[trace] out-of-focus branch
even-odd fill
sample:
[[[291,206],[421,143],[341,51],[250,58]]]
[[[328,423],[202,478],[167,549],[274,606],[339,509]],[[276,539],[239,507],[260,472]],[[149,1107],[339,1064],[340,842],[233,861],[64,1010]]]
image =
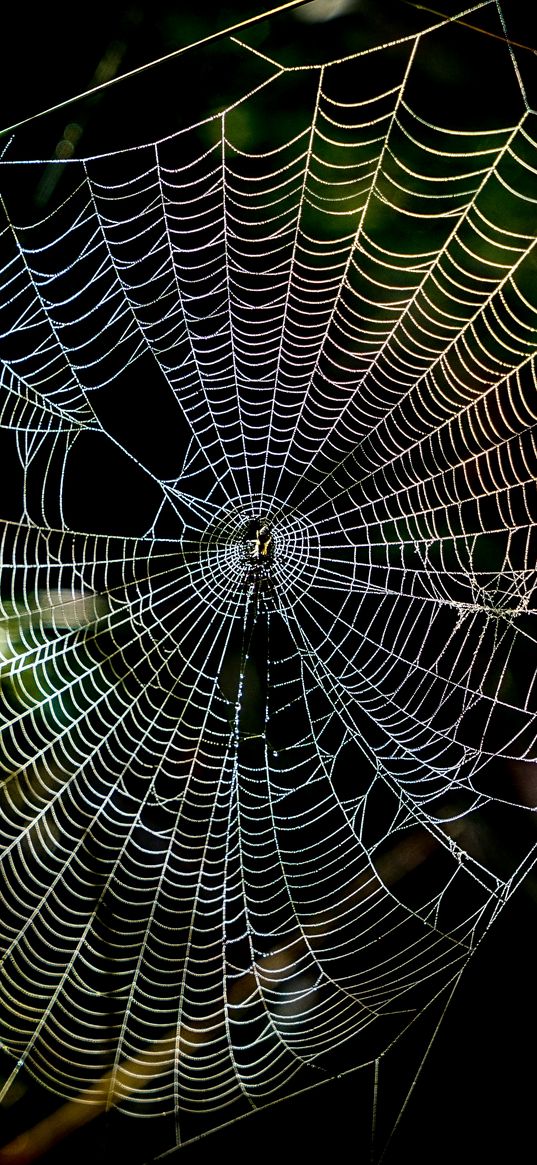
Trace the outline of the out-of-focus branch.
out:
[[[191,1056],[220,1030],[223,1024],[217,1026],[181,1029],[178,1036],[175,1028],[137,1057],[124,1061],[115,1072],[108,1071],[94,1085],[41,1121],[31,1129],[19,1135],[0,1151],[0,1165],[30,1165],[64,1139],[134,1092],[141,1090],[170,1063],[175,1055]],[[438,847],[438,841],[424,830],[408,836],[387,852],[379,857],[375,865],[361,873],[350,886],[340,911],[327,911],[313,916],[303,924],[304,937],[300,934],[256,961],[251,970],[242,975],[230,985],[227,998],[228,1006],[239,1006],[257,990],[260,984],[268,989],[286,981],[290,969],[306,951],[308,945],[314,949],[320,949],[325,938],[352,906],[381,889],[394,883],[426,861]]]
[[[192,49],[201,47],[220,39],[224,39],[234,33],[310,2],[310,0],[287,0],[287,3],[280,4],[270,9],[201,38],[196,41],[180,47],[165,55],[135,68],[97,83],[86,90],[45,109],[39,111],[11,125],[0,130],[0,137],[17,129],[48,114],[56,112],[71,105],[77,101],[92,96],[121,82],[139,75],[157,66],[174,59]]]

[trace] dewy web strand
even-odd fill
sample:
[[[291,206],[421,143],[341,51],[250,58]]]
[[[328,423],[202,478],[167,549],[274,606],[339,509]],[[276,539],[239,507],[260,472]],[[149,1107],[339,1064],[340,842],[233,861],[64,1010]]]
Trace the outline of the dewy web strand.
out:
[[[10,472],[2,539],[0,648],[3,748],[0,805],[7,905],[1,923],[6,1093],[23,1070],[64,1098],[174,1119],[174,1145],[338,1075],[363,1068],[376,1099],[389,1051],[421,1017],[437,1017],[481,939],[533,862],[536,742],[535,617],[536,560],[535,223],[537,156],[534,121],[509,48],[483,40],[483,88],[471,87],[472,30],[425,19],[419,30],[336,61],[278,59],[278,44],[229,49],[233,62],[249,58],[248,91],[174,135],[70,162],[62,168],[63,194],[26,222],[21,212],[37,170],[31,162],[0,161],[3,201],[0,319],[1,454]],[[460,73],[473,98],[435,91],[428,53],[450,51],[455,33]],[[493,855],[501,807],[502,860]],[[501,30],[496,3],[480,9]]]

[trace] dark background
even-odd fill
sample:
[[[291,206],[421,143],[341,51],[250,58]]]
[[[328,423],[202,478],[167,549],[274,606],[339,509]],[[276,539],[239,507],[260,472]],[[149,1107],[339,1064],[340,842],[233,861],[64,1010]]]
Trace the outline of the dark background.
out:
[[[455,993],[404,1111],[404,1100],[440,1015],[437,1011],[381,1061],[376,1157],[400,1113],[401,1119],[385,1157],[386,1163],[440,1161],[455,1157],[461,1162],[534,1161],[536,1070],[535,946],[537,882],[530,877],[524,882],[481,945]],[[260,3],[187,5],[162,2],[112,6],[101,2],[74,7],[67,17],[62,5],[41,6],[34,12],[13,4],[2,18],[1,120],[6,127],[80,92],[106,76],[120,74],[264,10]],[[103,152],[160,137],[217,108],[249,87],[248,76],[229,71],[228,48],[217,45],[210,54],[190,53],[62,110],[34,120],[13,135],[6,157],[44,159],[22,198],[21,217],[41,214],[61,192],[46,159]],[[215,1156],[281,1161],[338,1159],[368,1161],[368,1127],[371,1116],[371,1074],[358,1071],[225,1128],[183,1149],[176,1158],[187,1165]],[[301,22],[289,14],[257,27],[247,39],[290,59],[314,59],[320,47],[327,58],[428,26],[430,16],[407,3],[366,1],[326,24]],[[48,1161],[149,1162],[172,1143],[172,1128],[166,1119],[138,1121],[114,1113],[100,1118],[49,1154]],[[0,1114],[4,1142],[55,1108],[56,1100],[27,1079],[17,1099]],[[430,70],[448,78],[458,53],[474,52],[473,82],[476,102],[483,99],[477,33],[465,41],[454,29],[452,59],[436,58]],[[504,6],[511,37],[531,46],[531,4],[509,0]],[[518,56],[531,101],[536,75],[536,54],[521,50]],[[469,116],[472,97],[458,95],[455,76],[449,122]],[[466,18],[485,29],[494,27],[488,8]],[[498,91],[489,98],[498,110],[509,97]],[[435,0],[445,13],[457,11],[453,0]],[[66,132],[73,123],[81,132]]]

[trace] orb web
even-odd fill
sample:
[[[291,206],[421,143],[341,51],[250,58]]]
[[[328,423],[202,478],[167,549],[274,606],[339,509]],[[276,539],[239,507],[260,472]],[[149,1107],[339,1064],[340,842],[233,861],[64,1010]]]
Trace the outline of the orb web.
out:
[[[535,123],[514,58],[502,44],[502,66],[517,116],[496,124],[479,107],[468,129],[445,109],[435,120],[421,78],[432,38],[447,33],[441,21],[410,37],[327,64],[285,64],[243,44],[233,52],[257,58],[261,79],[239,102],[159,142],[64,164],[65,192],[45,214],[19,222],[14,194],[33,167],[3,160],[2,299],[2,449],[9,476],[2,540],[2,822],[6,908],[2,917],[4,1046],[17,1071],[23,1066],[61,1096],[74,1097],[103,1081],[112,1102],[134,1114],[175,1113],[180,1143],[198,1116],[213,1126],[346,1070],[375,1065],[403,1031],[454,984],[493,919],[533,862],[532,810],[535,805],[535,217],[537,157]],[[256,103],[273,114],[271,146],[245,141],[245,117]],[[499,807],[510,860],[495,861],[483,837],[497,827]],[[292,134],[278,114],[294,84],[300,93]],[[480,9],[502,26],[500,8],[485,3]]]

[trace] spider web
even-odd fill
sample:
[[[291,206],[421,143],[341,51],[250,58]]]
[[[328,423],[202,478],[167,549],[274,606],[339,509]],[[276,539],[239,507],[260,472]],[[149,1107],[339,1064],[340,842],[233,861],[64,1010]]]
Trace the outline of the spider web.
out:
[[[2,454],[9,473],[2,531],[3,836],[6,904],[2,920],[4,1049],[16,1062],[5,1091],[23,1066],[62,1097],[103,1095],[132,1114],[176,1113],[179,1144],[201,1119],[212,1127],[362,1064],[377,1076],[381,1057],[408,1026],[450,992],[490,924],[533,863],[535,720],[535,206],[537,201],[535,119],[508,46],[490,47],[490,92],[499,58],[515,114],[508,124],[479,107],[470,128],[436,109],[422,76],[431,52],[452,30],[439,23],[379,48],[322,64],[288,64],[238,42],[230,51],[260,71],[242,100],[161,141],[62,164],[63,196],[36,220],[18,221],[16,197],[33,168],[5,159],[2,243]],[[253,109],[270,128],[270,141],[248,142],[248,114]],[[484,3],[478,17],[502,34],[501,9]],[[505,847],[499,862],[490,843],[500,824]]]

